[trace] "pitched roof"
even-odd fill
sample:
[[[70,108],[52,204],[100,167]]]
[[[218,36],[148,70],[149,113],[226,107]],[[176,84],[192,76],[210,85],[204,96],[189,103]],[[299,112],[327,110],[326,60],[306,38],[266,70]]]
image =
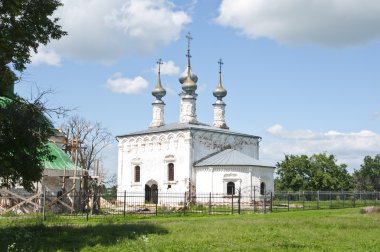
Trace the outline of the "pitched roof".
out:
[[[268,165],[263,163],[258,160],[251,157],[236,150],[231,149],[227,149],[216,153],[199,161],[195,163],[194,167],[209,166],[258,166],[270,168],[274,168],[274,166]]]
[[[162,126],[153,128],[149,128],[145,130],[134,132],[128,134],[122,135],[117,136],[117,138],[121,138],[131,136],[142,135],[154,133],[173,131],[188,130],[201,130],[206,131],[219,132],[234,135],[244,136],[256,138],[260,138],[261,137],[257,136],[241,133],[230,131],[230,130],[213,127],[209,125],[202,123],[170,123],[172,124],[167,124]]]
[[[50,153],[56,157],[52,162],[45,160],[44,165],[45,169],[60,170],[75,170],[75,165],[71,160],[67,154],[63,152],[63,150],[59,148],[60,147],[53,143],[49,143],[46,145],[48,145]],[[77,170],[80,170],[79,166]]]

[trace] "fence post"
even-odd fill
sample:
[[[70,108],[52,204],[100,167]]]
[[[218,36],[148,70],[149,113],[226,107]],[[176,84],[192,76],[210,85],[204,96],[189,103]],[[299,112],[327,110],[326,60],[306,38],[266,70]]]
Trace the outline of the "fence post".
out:
[[[255,187],[254,185],[254,193],[253,191],[254,195],[253,200],[253,204],[254,214],[256,211],[256,202],[255,204],[256,199],[256,195],[255,191],[256,193]]]
[[[332,192],[330,190],[330,210],[332,207]]]
[[[186,212],[186,206],[187,196],[185,191],[184,196],[184,201],[183,212],[184,216]]]
[[[209,214],[211,214],[211,191],[209,194]]]
[[[356,198],[355,191],[353,193],[353,201],[354,209],[356,206],[356,201],[355,203]]]
[[[264,191],[264,215],[266,212],[266,191]]]
[[[231,213],[233,216],[234,210],[233,201],[234,195],[233,193],[231,196]]]
[[[317,192],[317,209],[319,209],[319,189]]]
[[[239,188],[238,195],[238,214],[240,214],[241,207],[240,203],[241,205],[241,191]]]
[[[155,214],[157,217],[158,213],[158,199],[155,203]]]
[[[342,196],[343,204],[343,208],[345,208],[345,194],[342,190]]]
[[[270,196],[271,194],[270,202],[271,200],[270,208],[270,212],[273,212],[273,193],[272,190]]]
[[[42,217],[43,223],[46,219],[45,211],[46,199],[46,188],[44,184],[43,189],[43,207],[42,212],[43,210],[43,215]]]
[[[123,204],[123,216],[125,219],[126,213],[126,190],[124,191]]]
[[[304,190],[302,194],[303,194],[302,205],[304,211],[305,209],[305,195]]]
[[[289,196],[289,192],[287,192],[287,207],[288,211],[290,211],[290,207]]]

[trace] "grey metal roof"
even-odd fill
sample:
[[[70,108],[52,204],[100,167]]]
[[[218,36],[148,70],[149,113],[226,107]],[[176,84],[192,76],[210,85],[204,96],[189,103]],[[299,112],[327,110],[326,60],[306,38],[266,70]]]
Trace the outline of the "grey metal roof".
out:
[[[222,151],[218,152],[195,163],[194,167],[209,166],[258,166],[270,168],[274,168],[274,166],[268,165],[263,163],[258,160],[251,157],[236,150],[231,149],[227,149]]]
[[[116,136],[117,138],[121,138],[131,136],[150,134],[155,133],[172,131],[189,130],[199,130],[217,132],[225,133],[227,134],[243,136],[256,138],[260,138],[262,137],[247,134],[230,131],[231,130],[217,128],[203,123],[192,124],[190,123],[170,123],[172,124],[168,124],[158,127],[152,128],[148,128],[148,129],[130,133],[128,134]]]

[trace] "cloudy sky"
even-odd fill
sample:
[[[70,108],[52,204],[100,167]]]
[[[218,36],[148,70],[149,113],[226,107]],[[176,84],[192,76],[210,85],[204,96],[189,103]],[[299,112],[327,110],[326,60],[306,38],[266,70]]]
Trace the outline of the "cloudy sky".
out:
[[[193,39],[191,44],[192,68],[199,78],[197,108],[199,122],[212,123],[212,104],[216,99],[211,95],[217,84],[218,60],[223,59],[223,84],[228,91],[226,113],[226,120],[231,130],[262,136],[260,159],[271,164],[281,161],[285,154],[310,154],[320,152],[335,154],[339,162],[348,164],[350,172],[359,168],[364,156],[380,153],[380,28],[380,5],[377,0],[211,0],[204,1],[187,0],[63,0],[64,5],[56,13],[63,27],[70,35],[39,49],[23,77],[23,81],[16,86],[16,92],[24,96],[29,96],[37,90],[53,89],[55,93],[50,96],[50,106],[63,106],[77,109],[71,114],[77,114],[89,120],[100,122],[116,136],[147,128],[152,118],[151,104],[154,100],[151,93],[156,81],[156,61],[160,58],[166,63],[162,67],[162,82],[168,93],[163,99],[166,104],[165,119],[167,123],[178,121],[180,85],[177,77],[184,71],[186,63],[186,33],[191,32]],[[116,172],[117,160],[116,144],[105,153],[104,166],[112,173]],[[57,127],[63,121],[56,119]]]

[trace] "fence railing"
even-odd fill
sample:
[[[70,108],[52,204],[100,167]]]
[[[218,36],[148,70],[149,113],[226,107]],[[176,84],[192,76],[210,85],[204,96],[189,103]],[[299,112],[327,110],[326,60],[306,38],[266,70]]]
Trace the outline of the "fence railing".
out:
[[[272,211],[283,211],[321,209],[327,209],[350,208],[368,206],[372,205],[376,206],[380,206],[380,192],[347,192],[343,191],[339,192],[315,191],[300,191],[298,192],[279,192],[275,194],[273,199],[272,206]]]
[[[197,193],[191,196],[186,192],[182,193],[156,192],[150,195],[145,192],[132,192],[124,191],[113,194],[107,193],[76,193],[75,191],[57,195],[48,192],[33,194],[18,194],[14,191],[1,189],[0,194],[0,215],[9,216],[27,213],[37,213],[42,214],[43,220],[52,216],[68,216],[72,217],[79,216],[90,218],[112,216],[121,216],[126,217],[134,215],[141,216],[151,216],[175,214],[181,215],[200,214],[238,214],[245,213],[290,211],[301,210],[347,208],[373,205],[380,206],[380,192],[312,192],[308,191],[296,192],[283,192],[259,194],[252,194],[246,195],[237,190],[237,194],[233,195],[205,193]]]

